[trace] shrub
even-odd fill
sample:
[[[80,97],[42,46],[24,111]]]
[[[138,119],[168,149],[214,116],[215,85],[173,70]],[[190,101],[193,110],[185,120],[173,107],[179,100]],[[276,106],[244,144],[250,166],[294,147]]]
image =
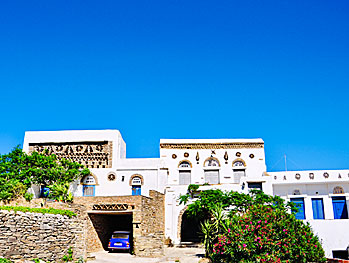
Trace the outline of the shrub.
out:
[[[297,220],[294,215],[273,207],[264,205],[256,205],[251,207],[245,214],[237,214],[226,220],[220,228],[221,232],[218,236],[214,245],[212,258],[217,262],[325,262],[324,252],[318,239],[313,233],[309,225],[300,220]]]

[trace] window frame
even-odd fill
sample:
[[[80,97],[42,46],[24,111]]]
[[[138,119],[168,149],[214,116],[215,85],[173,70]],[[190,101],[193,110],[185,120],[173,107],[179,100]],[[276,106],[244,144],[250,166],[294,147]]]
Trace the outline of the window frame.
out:
[[[332,203],[334,219],[336,220],[339,219],[348,219],[348,210],[346,196],[341,195],[339,196],[332,196]],[[338,211],[334,208],[338,205],[334,205],[334,204],[338,204],[341,202],[333,202],[335,201],[339,201],[342,200],[344,201],[343,208],[341,215],[335,212]]]
[[[95,196],[95,185],[84,184],[83,187],[83,195],[84,197],[88,197]],[[85,195],[85,189],[89,189],[87,188],[92,188],[93,190],[93,191],[92,195]]]
[[[305,211],[305,201],[304,197],[298,197],[294,198],[290,198],[290,202],[292,202],[297,205],[297,203],[293,201],[296,201],[297,198],[298,202],[300,200],[302,200],[302,210],[300,210],[298,210],[298,211],[295,215],[296,219],[303,220],[307,219],[306,218]],[[303,209],[302,218],[303,217],[302,219],[300,216],[299,216]]]
[[[139,196],[143,195],[141,193],[142,186],[140,185],[132,185],[132,196]]]
[[[323,220],[325,219],[324,206],[323,198],[313,198],[311,199],[312,203],[313,217],[313,219],[318,220]],[[315,201],[320,201],[321,199],[321,207],[316,207],[317,205]],[[315,210],[314,208],[315,206]],[[320,214],[319,212],[320,210]]]

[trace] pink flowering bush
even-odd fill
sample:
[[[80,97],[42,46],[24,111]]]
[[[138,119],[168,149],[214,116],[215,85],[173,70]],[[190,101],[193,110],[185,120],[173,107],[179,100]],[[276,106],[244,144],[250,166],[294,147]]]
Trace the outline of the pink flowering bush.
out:
[[[229,263],[238,262],[326,262],[324,252],[317,236],[314,235],[310,226],[302,221],[295,218],[294,213],[298,211],[293,203],[287,202],[277,196],[269,196],[260,191],[252,191],[248,194],[233,192],[224,192],[220,190],[209,190],[201,192],[198,198],[194,199],[192,203],[188,207],[188,213],[196,218],[207,219],[201,224],[201,228],[206,257],[211,258],[213,262]],[[181,202],[186,203],[192,197],[188,196],[180,196]]]
[[[211,257],[214,262],[325,262],[324,252],[317,236],[313,234],[311,228],[301,220],[297,220],[294,215],[287,212],[281,209],[275,209],[275,207],[267,205],[253,205],[243,214],[236,214],[223,221],[219,229],[219,233],[214,243]]]

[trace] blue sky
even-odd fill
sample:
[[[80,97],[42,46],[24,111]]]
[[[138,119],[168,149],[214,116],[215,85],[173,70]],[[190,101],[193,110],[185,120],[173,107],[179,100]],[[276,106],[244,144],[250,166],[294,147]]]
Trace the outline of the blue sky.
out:
[[[334,169],[349,168],[349,1],[267,1],[186,1],[77,1],[27,1],[5,0],[0,2],[0,84],[1,92],[0,153],[8,153],[16,144],[22,144],[25,130],[119,129],[127,144],[127,157],[159,157],[159,138],[263,138],[265,142],[266,160],[269,171],[283,170],[285,165],[280,160],[286,153],[288,160],[288,169]]]

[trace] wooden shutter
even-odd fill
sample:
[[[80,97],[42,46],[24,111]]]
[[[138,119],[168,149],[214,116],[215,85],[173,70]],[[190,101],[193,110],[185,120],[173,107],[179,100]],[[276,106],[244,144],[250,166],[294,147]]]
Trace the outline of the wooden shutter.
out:
[[[191,182],[191,171],[179,171],[179,184],[182,185],[189,185]]]
[[[219,170],[206,170],[205,173],[205,182],[209,184],[219,184]]]

